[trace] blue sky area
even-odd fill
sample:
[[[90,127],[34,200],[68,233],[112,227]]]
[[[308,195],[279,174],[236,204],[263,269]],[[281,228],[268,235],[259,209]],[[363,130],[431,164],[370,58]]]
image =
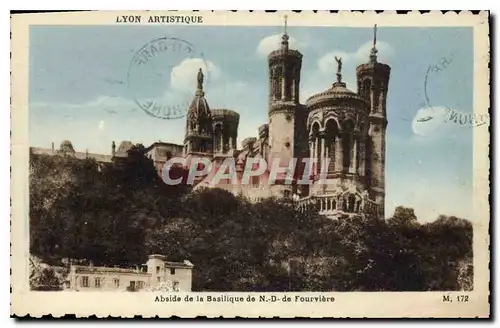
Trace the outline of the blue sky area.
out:
[[[212,108],[230,108],[240,113],[239,143],[246,137],[255,136],[259,125],[267,122],[267,95],[268,89],[267,54],[278,47],[282,27],[211,27],[191,26],[37,26],[30,29],[30,145],[49,148],[53,141],[57,147],[63,139],[71,140],[76,150],[110,154],[112,141],[129,140],[147,145],[158,140],[179,143],[183,142],[185,122],[184,118],[173,120],[158,119],[148,115],[134,103],[134,98],[149,97],[168,103],[183,104],[192,99],[196,85],[196,74],[201,64],[207,72],[206,98]],[[378,27],[379,60],[392,67],[387,104],[388,119],[386,173],[386,211],[389,216],[398,204],[413,207],[421,221],[433,220],[440,214],[455,215],[472,219],[472,128],[444,122],[440,115],[445,107],[471,114],[473,101],[473,38],[471,28],[392,28]],[[343,78],[351,90],[355,91],[355,66],[368,60],[373,34],[372,28],[306,27],[289,27],[291,48],[300,50],[304,55],[301,74],[301,98],[303,102],[314,93],[326,90],[336,78],[335,55],[343,58]],[[135,53],[150,41],[162,37],[175,37],[189,41],[196,49],[188,56],[166,52],[154,57],[143,67],[131,65]],[[430,66],[442,64],[444,57],[450,63],[427,73]],[[415,121],[430,114],[436,118],[426,122]]]

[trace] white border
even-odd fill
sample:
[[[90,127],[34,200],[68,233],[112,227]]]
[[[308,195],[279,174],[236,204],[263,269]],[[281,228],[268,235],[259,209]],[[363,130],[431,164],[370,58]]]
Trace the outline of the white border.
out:
[[[271,5],[269,1],[253,0],[251,9],[299,9],[323,9],[329,9],[333,7],[340,10],[357,9],[361,8],[368,9],[387,9],[392,10],[397,9],[402,4],[390,0],[368,1],[359,1],[355,0],[345,1],[333,4],[324,1],[310,0],[306,3],[297,1],[297,7],[293,2],[287,1],[286,5],[281,1]],[[72,1],[73,8],[86,9],[167,9],[165,5],[159,5],[159,1],[142,0],[138,2],[123,0],[119,2],[105,4],[101,1],[91,0],[84,1]],[[429,9],[456,8],[471,9],[484,9],[491,8],[493,13],[498,12],[496,8],[499,2],[493,1],[477,0],[472,3],[463,1],[436,1],[422,0],[412,5],[405,3],[405,9],[415,9],[422,8]],[[182,1],[182,5],[170,3],[168,9],[203,9],[208,3],[203,1]],[[4,149],[10,149],[10,138],[7,133],[10,129],[10,118],[5,110],[4,117],[0,122],[6,126],[1,130],[5,132],[3,140]],[[216,3],[211,0],[209,9],[240,9],[242,3],[229,2],[225,3],[221,1]],[[10,216],[10,209],[6,194],[11,193],[8,184],[2,184],[2,203],[5,214]],[[15,1],[16,9],[22,9],[41,8],[41,3],[34,1]],[[44,1],[43,6],[45,10],[66,8],[68,3],[61,1]],[[4,84],[5,105],[9,107],[10,85],[10,80],[5,73],[2,80]],[[5,28],[3,32],[5,49],[10,48],[10,40],[6,37],[9,26],[9,21],[4,14],[1,26]],[[8,220],[4,220],[5,227],[3,240],[10,239],[10,228],[7,224]],[[3,172],[7,173],[7,167],[10,163],[5,155],[1,161]],[[4,268],[10,267],[10,258],[5,251],[3,260]],[[4,292],[2,299],[7,309],[10,300]],[[10,275],[6,275],[8,271],[4,269],[1,278],[10,281]],[[10,62],[7,58],[4,62],[6,72],[10,67]],[[425,327],[434,325],[425,321]],[[378,322],[371,322],[368,324],[385,324]],[[493,233],[497,233],[497,224]],[[496,124],[499,117],[491,124]],[[492,43],[496,41],[497,37],[495,33],[495,38]],[[13,320],[7,320],[13,325]],[[265,322],[258,322],[259,326]],[[494,92],[499,91],[495,88]]]

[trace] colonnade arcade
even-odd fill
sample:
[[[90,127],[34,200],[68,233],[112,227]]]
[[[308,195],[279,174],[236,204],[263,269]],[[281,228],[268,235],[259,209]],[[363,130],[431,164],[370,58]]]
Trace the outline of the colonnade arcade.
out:
[[[318,121],[314,121],[310,128],[309,139],[309,154],[310,158],[317,158],[317,164],[314,170],[317,175],[320,171],[321,167],[326,164],[325,159],[329,159],[327,171],[328,174],[335,172],[352,173],[358,173],[358,169],[363,165],[362,161],[364,157],[362,153],[363,149],[363,139],[359,134],[355,132],[353,120],[342,121],[340,129],[334,118],[326,120],[323,129]]]
[[[213,137],[214,141],[214,152],[218,153],[222,152],[226,152],[230,149],[234,148],[235,141],[230,132],[228,127],[224,127],[223,123],[219,122],[214,125]]]
[[[310,196],[300,199],[297,203],[297,209],[303,212],[309,211],[312,208],[316,209],[320,214],[328,216],[329,215],[334,215],[339,213],[350,214],[359,214],[364,213],[378,215],[381,209],[379,204],[374,201],[370,200],[367,193],[360,194],[356,192],[347,191],[342,193],[337,193],[330,195],[322,195]]]

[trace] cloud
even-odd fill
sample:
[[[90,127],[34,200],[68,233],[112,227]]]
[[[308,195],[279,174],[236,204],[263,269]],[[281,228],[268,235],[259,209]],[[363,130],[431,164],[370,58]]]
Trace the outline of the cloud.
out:
[[[412,121],[412,130],[417,141],[431,140],[435,137],[444,138],[455,138],[459,135],[463,134],[464,131],[471,129],[471,126],[466,124],[462,125],[449,120],[449,114],[451,110],[450,108],[442,106],[434,106],[432,107],[428,107],[420,108],[416,113]]]
[[[448,111],[446,108],[442,107],[426,107],[418,110],[415,115],[412,122],[412,129],[414,134],[421,136],[429,136],[439,132],[443,125],[445,121],[445,116]]]
[[[390,44],[384,41],[377,41],[376,49],[378,50],[377,55],[377,60],[382,63],[390,63],[395,54],[394,50]],[[370,40],[358,48],[354,55],[354,56],[358,62],[364,62],[368,60],[370,55],[373,44]]]
[[[156,97],[142,98],[138,101],[144,105],[148,100],[165,106],[176,105],[180,113],[171,113],[179,119],[159,119],[145,113],[133,99],[103,95],[82,103],[30,103],[30,143],[35,146],[47,147],[52,141],[56,143],[67,138],[80,148],[88,148],[93,152],[109,152],[109,146],[112,141],[130,140],[134,142],[140,142],[146,145],[159,140],[181,144],[184,138],[185,128],[185,115],[195,94],[197,73],[200,67],[208,72],[205,79],[209,83],[205,88],[207,100],[211,108],[227,108],[237,111],[240,115],[240,139],[257,135],[257,126],[267,122],[267,110],[255,111],[262,107],[259,101],[266,102],[266,94],[260,95],[248,91],[256,89],[246,81],[232,78],[211,61],[196,58],[184,60],[170,70],[171,85],[164,92]],[[89,138],[88,131],[99,131],[95,138]]]
[[[360,46],[355,52],[347,52],[339,50],[330,51],[319,57],[316,69],[308,72],[304,72],[303,81],[302,85],[306,87],[301,88],[301,101],[304,102],[311,96],[316,93],[324,91],[330,87],[337,78],[336,76],[338,65],[334,57],[342,58],[342,81],[346,83],[348,88],[355,92],[357,88],[356,83],[356,68],[358,65],[368,61],[371,49],[373,45],[370,40]],[[379,62],[390,63],[395,53],[390,44],[384,41],[378,41],[377,44],[378,54],[377,54]]]
[[[258,45],[257,50],[258,55],[263,57],[267,57],[272,51],[279,49],[281,42],[282,38],[282,34],[276,34],[271,36],[266,37],[261,40]],[[292,49],[297,49],[302,48],[305,46],[296,39],[290,36],[289,43],[289,47]]]

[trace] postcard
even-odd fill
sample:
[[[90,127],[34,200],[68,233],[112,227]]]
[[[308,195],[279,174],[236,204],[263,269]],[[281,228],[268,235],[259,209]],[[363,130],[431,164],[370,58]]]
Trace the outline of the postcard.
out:
[[[11,314],[16,316],[141,317],[348,318],[489,318],[490,247],[489,160],[490,123],[489,12],[274,12],[84,11],[11,15]]]

